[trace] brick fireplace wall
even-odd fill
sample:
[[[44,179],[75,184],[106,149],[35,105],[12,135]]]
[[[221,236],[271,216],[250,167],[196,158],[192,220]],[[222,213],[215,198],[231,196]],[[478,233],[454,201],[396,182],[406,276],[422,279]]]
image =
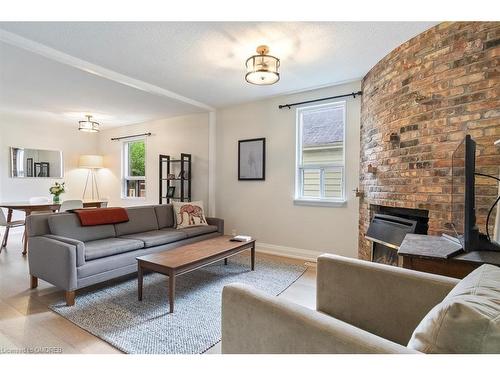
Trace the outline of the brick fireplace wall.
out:
[[[372,244],[364,238],[370,219],[370,205],[378,205],[429,210],[429,234],[438,234],[447,231],[446,224],[450,221],[451,159],[452,153],[467,133],[471,134],[478,144],[477,164],[483,167],[485,172],[497,173],[500,162],[499,149],[494,146],[494,141],[500,138],[500,87],[499,68],[500,44],[500,22],[458,22],[439,24],[401,45],[376,64],[362,81],[360,190],[366,195],[360,201],[359,240],[359,258],[369,259]],[[492,182],[487,182],[483,194],[494,196],[496,188]]]

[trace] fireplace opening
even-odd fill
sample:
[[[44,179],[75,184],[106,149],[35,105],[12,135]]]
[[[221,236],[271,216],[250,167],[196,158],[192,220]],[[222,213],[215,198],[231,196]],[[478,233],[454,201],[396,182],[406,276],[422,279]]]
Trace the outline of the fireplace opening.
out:
[[[428,223],[429,219],[427,210],[411,209],[399,207],[391,207],[387,206],[371,205],[370,208],[371,220],[365,238],[369,239],[372,243],[371,260],[374,262],[398,266],[400,263],[397,253],[402,242],[407,233],[427,234],[428,230]]]

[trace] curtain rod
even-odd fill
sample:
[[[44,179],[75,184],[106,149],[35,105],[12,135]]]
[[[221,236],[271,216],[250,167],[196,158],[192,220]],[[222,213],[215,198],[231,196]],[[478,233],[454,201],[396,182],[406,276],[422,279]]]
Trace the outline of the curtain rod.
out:
[[[119,140],[123,139],[132,138],[143,136],[150,136],[153,134],[150,132],[146,133],[145,133],[133,135],[127,136],[117,137],[111,138],[112,141]]]
[[[349,94],[346,94],[329,97],[300,102],[293,103],[289,104],[279,105],[279,109],[286,108],[290,109],[292,106],[296,106],[304,104],[312,103],[322,101],[352,96],[354,99],[358,95],[362,95],[362,91],[357,91],[359,92],[353,92]]]

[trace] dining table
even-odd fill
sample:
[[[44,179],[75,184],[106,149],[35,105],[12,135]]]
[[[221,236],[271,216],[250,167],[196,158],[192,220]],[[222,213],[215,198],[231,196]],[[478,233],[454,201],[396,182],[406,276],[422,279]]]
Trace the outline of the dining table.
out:
[[[34,203],[27,201],[20,201],[18,202],[0,202],[0,208],[3,208],[7,210],[7,223],[11,223],[14,210],[15,211],[21,211],[25,213],[25,216],[28,216],[35,212],[58,212],[61,206],[62,202],[56,203],[50,201],[41,203],[39,202]],[[108,200],[93,199],[95,200],[83,200],[83,208],[102,208],[107,206]],[[26,256],[28,249],[28,234],[26,226],[25,227],[23,238],[23,250],[22,254]],[[6,245],[9,233],[9,225],[6,229],[4,244],[2,246]]]

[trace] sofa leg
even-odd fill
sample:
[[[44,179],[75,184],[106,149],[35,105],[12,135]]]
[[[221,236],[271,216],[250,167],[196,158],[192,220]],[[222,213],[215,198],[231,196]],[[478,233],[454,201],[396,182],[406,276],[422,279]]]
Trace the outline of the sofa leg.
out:
[[[69,306],[73,306],[75,303],[75,291],[66,291],[65,294],[66,305]]]
[[[38,278],[34,276],[30,275],[30,288],[33,289],[37,288],[38,284]]]

